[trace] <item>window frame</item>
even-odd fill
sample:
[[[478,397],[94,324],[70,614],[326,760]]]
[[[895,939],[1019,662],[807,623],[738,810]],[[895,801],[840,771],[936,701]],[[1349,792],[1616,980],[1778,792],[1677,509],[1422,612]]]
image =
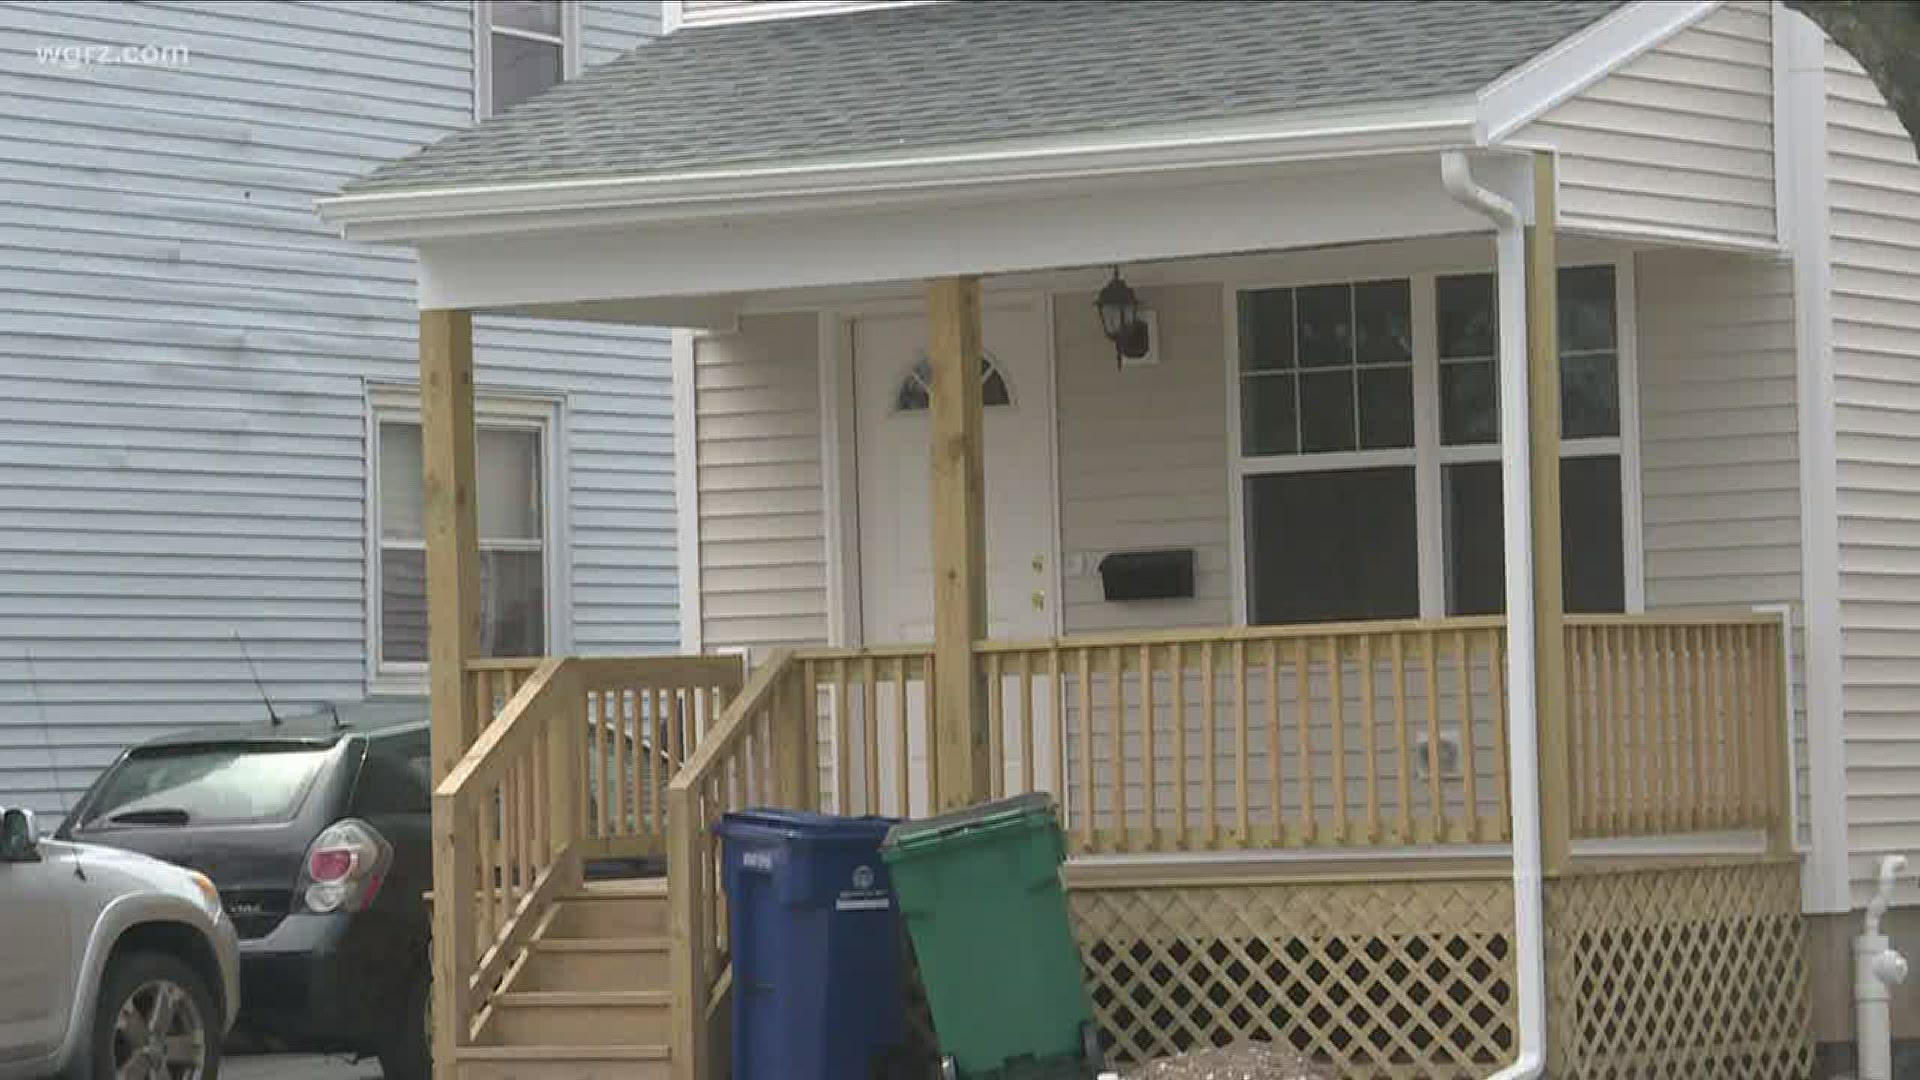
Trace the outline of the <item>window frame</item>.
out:
[[[493,0],[473,0],[473,114],[476,122],[492,117],[492,41],[495,33],[526,40],[559,45],[561,49],[561,81],[576,77],[580,69],[580,24],[577,0],[560,0],[560,33],[557,37],[493,24]]]
[[[1448,446],[1441,443],[1440,376],[1436,283],[1443,276],[1495,272],[1490,255],[1396,259],[1393,250],[1382,250],[1377,257],[1331,265],[1307,256],[1264,272],[1226,280],[1222,297],[1229,502],[1229,562],[1233,626],[1249,625],[1252,601],[1247,546],[1246,479],[1260,475],[1411,466],[1414,470],[1420,619],[1442,619],[1448,610],[1443,470],[1447,465],[1501,460],[1499,443]],[[1407,448],[1250,456],[1243,454],[1239,301],[1242,291],[1406,279],[1412,292],[1414,446]],[[1645,609],[1644,542],[1634,274],[1631,254],[1564,255],[1560,269],[1608,264],[1614,271],[1620,435],[1562,440],[1562,458],[1618,455],[1621,475],[1622,569],[1626,612],[1639,613]]]
[[[538,437],[540,450],[542,587],[545,599],[545,655],[564,655],[572,650],[571,536],[564,477],[568,476],[565,398],[532,393],[505,395],[475,393],[475,426],[533,431]],[[381,512],[379,435],[382,422],[422,422],[418,384],[368,384],[364,450],[365,473],[363,574],[365,579],[365,623],[366,681],[370,694],[421,695],[428,691],[428,664],[388,662],[382,660],[381,592],[384,539]]]

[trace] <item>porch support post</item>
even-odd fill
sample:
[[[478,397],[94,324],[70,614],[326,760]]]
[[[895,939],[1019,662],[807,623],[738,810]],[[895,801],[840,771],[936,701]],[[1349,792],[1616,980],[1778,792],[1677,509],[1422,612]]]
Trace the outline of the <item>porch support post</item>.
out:
[[[1538,740],[1542,873],[1551,879],[1567,869],[1571,845],[1571,781],[1566,693],[1560,476],[1561,436],[1555,185],[1553,157],[1537,152],[1533,158],[1534,223],[1527,231],[1527,263],[1529,423],[1535,684]]]
[[[981,299],[977,276],[931,279],[926,285],[929,334],[932,563],[934,578],[934,787],[941,810],[961,806],[985,797],[989,793],[985,704],[972,649],[986,631],[984,504]]]
[[[420,313],[419,335],[424,476],[426,565],[429,617],[430,754],[435,785],[445,778],[466,751],[467,719],[473,711],[466,665],[478,651],[479,552],[477,543],[474,400],[471,315],[464,310],[429,310]],[[455,1080],[456,1031],[468,1018],[468,994],[453,973],[471,970],[473,939],[466,913],[475,883],[471,865],[463,866],[456,822],[441,799],[433,802],[433,870],[434,1068],[436,1080]]]

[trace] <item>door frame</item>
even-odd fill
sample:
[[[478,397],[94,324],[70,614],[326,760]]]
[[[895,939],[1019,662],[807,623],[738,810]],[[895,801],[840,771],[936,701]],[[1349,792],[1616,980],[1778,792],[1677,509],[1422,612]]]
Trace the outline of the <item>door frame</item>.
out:
[[[857,319],[925,315],[925,304],[916,300],[887,300],[836,306],[818,310],[821,401],[821,442],[828,607],[828,644],[832,647],[858,647],[901,643],[867,641],[864,627],[861,562],[855,341],[854,324]],[[1049,607],[1049,634],[1061,636],[1064,625],[1064,575],[1062,571],[1061,490],[1059,463],[1059,383],[1057,371],[1054,294],[1039,290],[987,292],[982,301],[983,316],[997,307],[1033,305],[1042,323],[1041,377],[1048,392],[1046,502],[1049,571],[1045,580],[1054,602]]]

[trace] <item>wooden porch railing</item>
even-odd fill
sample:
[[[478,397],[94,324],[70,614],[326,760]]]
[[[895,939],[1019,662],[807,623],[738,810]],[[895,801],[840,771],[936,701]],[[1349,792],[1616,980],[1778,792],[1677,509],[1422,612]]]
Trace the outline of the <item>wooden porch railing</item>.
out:
[[[1061,802],[1072,851],[1111,853],[1491,841],[1507,836],[1504,629],[1498,619],[1457,619],[1439,623],[1382,623],[1131,634],[1024,644],[982,643],[977,651],[987,678],[990,737],[1002,767],[993,770],[994,791],[1051,790]]]
[[[675,1076],[692,1080],[707,1076],[707,1021],[730,977],[730,944],[719,848],[711,829],[726,812],[755,807],[807,808],[816,805],[818,795],[808,761],[800,669],[787,653],[776,653],[761,665],[715,723],[666,789],[670,918],[674,943],[672,971]]]
[[[572,661],[585,711],[582,843],[585,857],[660,857],[666,854],[665,797],[667,786],[744,683],[743,663],[739,657],[707,656],[647,659],[581,659]]]
[[[609,659],[483,660],[468,666],[476,715],[493,714],[435,792],[437,841],[453,850],[453,881],[435,881],[436,895],[473,897],[473,903],[435,903],[434,934],[456,944],[451,972],[436,971],[436,1014],[454,1018],[456,1046],[472,1045],[492,993],[545,911],[558,896],[579,885],[584,857],[664,854],[663,789],[744,678],[740,659],[726,657],[649,657]]]
[[[1767,830],[1783,835],[1791,823],[1790,739],[1786,721],[1785,640],[1779,617],[1773,616],[1571,616],[1567,626],[1567,676],[1574,835],[1583,839],[1736,830]]]
[[[976,649],[987,693],[991,796],[1046,790],[1058,799],[1074,854],[1383,846],[1503,841],[1509,837],[1505,623],[1496,617],[1437,621],[1143,632],[1019,642],[981,642]],[[1789,819],[1783,630],[1773,614],[1571,616],[1566,629],[1574,832],[1584,838],[1783,828]],[[932,745],[931,653],[922,646],[813,651],[796,654],[805,724],[820,755],[813,774],[823,810],[913,817],[938,803],[927,749]]]
[[[462,739],[463,746],[471,747],[481,732],[491,724],[518,690],[547,660],[539,657],[518,657],[514,658],[487,658],[471,660],[467,666],[471,705]]]

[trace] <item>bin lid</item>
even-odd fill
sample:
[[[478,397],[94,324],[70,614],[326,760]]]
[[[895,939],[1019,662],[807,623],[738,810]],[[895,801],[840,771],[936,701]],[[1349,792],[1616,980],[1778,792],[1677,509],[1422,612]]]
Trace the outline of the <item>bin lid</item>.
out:
[[[1035,792],[971,806],[931,817],[899,823],[890,830],[882,846],[884,852],[940,843],[968,832],[1001,828],[1025,823],[1035,818],[1044,818],[1049,824],[1056,823],[1054,799],[1046,792]]]
[[[772,808],[757,808],[726,814],[713,828],[722,837],[747,836],[762,839],[825,841],[848,840],[876,843],[898,823],[897,819],[879,816],[841,816]]]

